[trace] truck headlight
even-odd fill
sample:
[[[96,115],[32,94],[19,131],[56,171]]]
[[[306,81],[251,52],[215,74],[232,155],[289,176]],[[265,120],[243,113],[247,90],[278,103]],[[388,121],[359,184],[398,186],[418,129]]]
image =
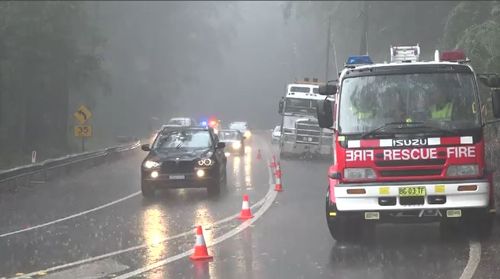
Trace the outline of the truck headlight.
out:
[[[241,142],[233,142],[232,144],[232,148],[236,150],[239,150],[241,147]]]
[[[213,160],[209,158],[204,158],[206,159],[201,159],[198,161],[198,165],[201,166],[211,166],[215,163],[214,162]]]
[[[447,176],[453,177],[464,176],[474,176],[479,174],[479,166],[475,164],[469,164],[467,165],[450,165],[447,170],[446,175]]]
[[[376,175],[373,169],[369,168],[348,168],[344,169],[344,175],[345,179],[375,179]]]
[[[154,161],[148,160],[142,165],[147,169],[150,169],[155,168],[160,166],[160,163]]]
[[[248,130],[247,129],[244,133],[244,137],[247,139],[249,139],[251,136],[251,132]]]

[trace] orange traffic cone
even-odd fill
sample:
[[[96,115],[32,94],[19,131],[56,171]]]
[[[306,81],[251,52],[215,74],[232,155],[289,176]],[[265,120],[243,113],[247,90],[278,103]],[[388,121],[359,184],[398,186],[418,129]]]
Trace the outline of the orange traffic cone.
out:
[[[263,157],[261,155],[261,151],[259,148],[258,150],[256,159],[259,160]]]
[[[273,154],[272,158],[272,162],[270,163],[270,167],[274,169],[276,166],[276,158],[274,154]]]
[[[239,218],[241,220],[245,220],[249,219],[253,217],[249,204],[249,199],[248,195],[245,194],[243,197],[242,208]]]
[[[202,228],[201,226],[197,226],[196,231],[196,240],[194,248],[194,252],[190,257],[191,260],[211,260],[214,258],[208,254],[207,247],[204,240]]]
[[[275,191],[281,192],[282,190],[283,192],[281,181],[281,173],[280,165],[279,161],[276,165],[275,180]]]

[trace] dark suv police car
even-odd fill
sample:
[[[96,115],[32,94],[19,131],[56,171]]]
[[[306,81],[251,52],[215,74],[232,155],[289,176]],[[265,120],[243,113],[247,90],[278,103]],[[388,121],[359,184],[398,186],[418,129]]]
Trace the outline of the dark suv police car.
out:
[[[141,189],[144,197],[154,197],[156,188],[207,188],[209,195],[215,195],[219,194],[221,187],[226,184],[226,164],[227,160],[224,153],[225,143],[219,141],[212,128],[184,127],[166,129],[159,133],[151,146],[147,144],[142,145],[142,150],[149,151],[141,166]]]

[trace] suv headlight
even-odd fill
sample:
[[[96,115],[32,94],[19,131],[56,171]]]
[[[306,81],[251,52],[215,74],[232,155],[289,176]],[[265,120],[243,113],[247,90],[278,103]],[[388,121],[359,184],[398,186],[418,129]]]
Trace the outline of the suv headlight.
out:
[[[447,170],[446,175],[447,176],[453,177],[464,176],[474,176],[479,174],[479,166],[475,164],[470,164],[468,165],[450,165]]]
[[[237,150],[241,148],[241,142],[233,142],[232,144],[232,148]]]
[[[348,168],[344,169],[344,175],[345,179],[375,179],[376,175],[373,169],[369,168]]]
[[[143,165],[146,169],[150,169],[155,168],[160,166],[160,163],[154,161],[148,160],[146,161],[145,161]]]
[[[198,161],[198,165],[201,166],[211,166],[215,163],[214,162],[213,160],[209,158],[204,158],[206,159],[201,159]]]

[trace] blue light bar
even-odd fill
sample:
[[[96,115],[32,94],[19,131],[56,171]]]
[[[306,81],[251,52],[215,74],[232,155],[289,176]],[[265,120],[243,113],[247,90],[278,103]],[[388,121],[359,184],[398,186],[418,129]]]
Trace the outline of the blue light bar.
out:
[[[368,64],[373,64],[372,60],[371,59],[368,55],[357,55],[355,56],[349,56],[347,60],[345,65],[351,65],[349,66]]]
[[[207,127],[208,126],[208,122],[207,118],[203,117],[202,117],[199,122],[199,125],[203,127]]]

